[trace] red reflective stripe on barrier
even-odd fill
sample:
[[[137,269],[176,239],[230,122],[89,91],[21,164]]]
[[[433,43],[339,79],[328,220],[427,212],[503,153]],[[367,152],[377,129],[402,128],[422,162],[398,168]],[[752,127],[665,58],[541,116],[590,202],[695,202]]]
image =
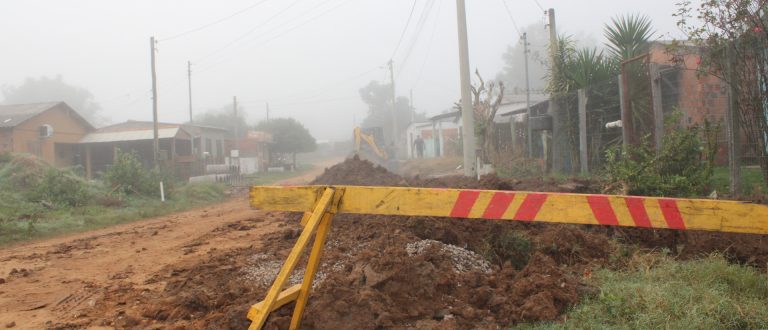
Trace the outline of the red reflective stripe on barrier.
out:
[[[506,192],[496,192],[489,203],[484,212],[483,218],[496,219],[500,219],[504,214],[513,200],[516,193]]]
[[[456,201],[450,214],[451,217],[467,217],[470,212],[480,193],[480,191],[474,190],[464,190],[460,191]]]
[[[587,196],[587,200],[590,207],[598,223],[602,225],[618,225],[618,220],[614,211],[607,196]]]
[[[626,204],[634,222],[637,227],[651,228],[652,226],[644,204],[644,198],[631,197],[627,197],[625,200]]]
[[[525,198],[523,202],[520,206],[514,217],[515,220],[530,221],[534,220],[539,211],[546,200],[548,195],[546,194],[529,193]]]
[[[685,224],[678,208],[676,200],[670,199],[659,199],[659,204],[663,215],[667,223],[669,229],[686,229]]]

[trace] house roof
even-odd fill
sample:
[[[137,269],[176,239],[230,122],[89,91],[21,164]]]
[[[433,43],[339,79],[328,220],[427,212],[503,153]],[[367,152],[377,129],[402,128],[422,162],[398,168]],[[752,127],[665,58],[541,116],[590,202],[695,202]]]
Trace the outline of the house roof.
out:
[[[527,104],[524,102],[520,103],[515,103],[505,104],[500,107],[499,112],[497,116],[510,116],[525,113],[527,112]],[[548,99],[544,99],[546,100],[542,100],[534,102],[532,99],[531,103],[531,108],[537,107],[541,104],[548,103]]]
[[[150,140],[154,139],[154,131],[151,129],[144,129],[140,130],[136,129],[132,129],[132,130],[101,132],[90,133],[81,139],[80,143],[95,143],[114,142],[129,141]],[[187,133],[183,129],[179,127],[173,128],[162,128],[158,130],[158,135],[159,139],[172,138],[176,137],[180,131]]]
[[[94,128],[83,118],[74,110],[63,102],[44,102],[42,103],[14,104],[8,105],[0,105],[0,128],[9,127],[14,127],[46,111],[56,107],[62,105],[67,109],[71,110],[76,116],[80,120],[90,129]]]
[[[153,129],[154,125],[152,121],[146,121],[128,120],[128,121],[99,128],[99,132],[115,132],[129,130],[136,130]],[[180,127],[202,129],[215,130],[227,133],[228,129],[219,127],[190,123],[180,124],[174,123],[158,122],[158,128],[176,128]]]

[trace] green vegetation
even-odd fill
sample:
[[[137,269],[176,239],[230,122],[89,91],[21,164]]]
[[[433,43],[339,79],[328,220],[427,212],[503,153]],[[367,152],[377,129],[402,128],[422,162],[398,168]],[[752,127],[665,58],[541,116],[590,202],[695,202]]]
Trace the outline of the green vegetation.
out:
[[[226,197],[223,185],[213,183],[184,185],[177,188],[169,181],[165,203],[159,201],[158,193],[154,183],[158,175],[143,170],[133,154],[120,152],[117,164],[103,174],[102,181],[88,181],[67,170],[56,169],[30,155],[0,154],[0,245],[25,240],[47,237],[59,234],[82,231],[180,211],[192,207],[221,201]]]
[[[614,192],[632,195],[685,197],[706,195],[712,175],[716,144],[712,138],[717,132],[718,128],[705,123],[704,127],[695,126],[686,129],[669,124],[678,122],[677,116],[671,116],[668,121],[667,129],[662,142],[662,148],[657,152],[655,147],[645,138],[640,145],[632,148],[614,147],[607,152],[605,175],[606,181],[614,185]]]
[[[83,206],[71,208],[42,209],[31,217],[0,221],[0,244],[6,244],[25,240],[49,237],[61,234],[85,231],[151,217],[159,216],[185,210],[194,207],[214,203],[222,200],[226,197],[223,185],[211,183],[185,185],[177,189],[174,194],[163,203],[157,198],[151,198],[143,196],[119,200],[106,197],[99,198],[93,203]],[[8,214],[0,214],[4,218]]]
[[[587,299],[567,313],[565,323],[527,325],[522,328],[539,329],[607,329],[768,329],[768,279],[753,268],[728,263],[722,256],[714,255],[702,259],[689,261],[676,261],[668,257],[656,255],[648,255],[635,260],[626,271],[601,270],[594,273],[591,281],[600,288],[600,293]]]
[[[144,169],[136,153],[134,152],[123,152],[119,150],[116,155],[114,164],[105,171],[100,179],[110,187],[110,193],[117,194],[120,196],[127,195],[152,195],[157,189],[156,184],[159,180],[159,175],[154,171],[148,171]]]
[[[741,193],[746,196],[755,194],[768,192],[768,185],[765,184],[761,171],[759,167],[741,167]],[[721,194],[729,192],[730,188],[730,176],[728,167],[715,167],[713,170],[711,188]]]

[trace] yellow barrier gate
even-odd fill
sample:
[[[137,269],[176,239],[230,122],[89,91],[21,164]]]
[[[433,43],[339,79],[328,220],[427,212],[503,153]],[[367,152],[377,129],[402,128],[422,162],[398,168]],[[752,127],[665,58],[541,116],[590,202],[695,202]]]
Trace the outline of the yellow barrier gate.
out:
[[[292,301],[296,301],[290,327],[295,330],[299,326],[333,215],[337,213],[444,217],[602,225],[683,230],[698,230],[743,233],[768,234],[768,206],[731,201],[607,195],[456,189],[344,186],[331,187],[325,186],[258,187],[251,188],[251,207],[264,210],[305,212],[302,222],[304,228],[264,300],[250,308],[247,316],[252,322],[250,329],[260,329],[271,312]],[[283,290],[285,284],[312,236],[317,232],[302,283]]]

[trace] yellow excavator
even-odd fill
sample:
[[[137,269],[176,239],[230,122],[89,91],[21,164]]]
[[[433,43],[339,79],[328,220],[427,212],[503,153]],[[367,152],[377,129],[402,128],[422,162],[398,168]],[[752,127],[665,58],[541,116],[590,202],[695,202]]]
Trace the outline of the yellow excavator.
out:
[[[389,158],[388,152],[379,146],[376,141],[383,141],[382,129],[380,127],[366,128],[354,127],[354,153],[360,157],[366,159],[382,164],[386,163]]]

